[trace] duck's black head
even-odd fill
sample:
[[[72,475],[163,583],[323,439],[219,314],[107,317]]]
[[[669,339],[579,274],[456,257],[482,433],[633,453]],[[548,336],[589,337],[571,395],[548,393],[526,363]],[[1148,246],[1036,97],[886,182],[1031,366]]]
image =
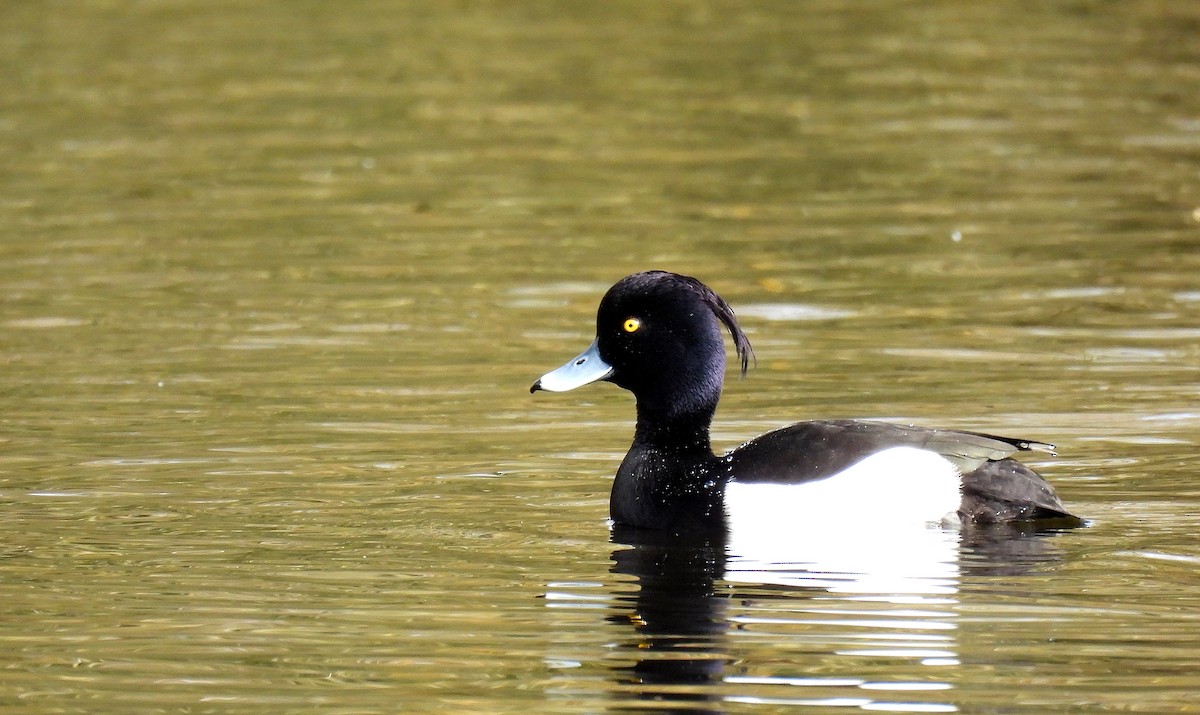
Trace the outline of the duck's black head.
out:
[[[710,415],[720,394],[725,368],[725,350],[721,330],[722,323],[732,335],[743,374],[751,356],[751,346],[727,302],[695,278],[663,271],[648,271],[627,276],[610,288],[598,308],[595,343],[580,356],[534,383],[531,390],[565,391],[598,380],[608,380],[636,394],[639,412],[676,415],[707,411]]]

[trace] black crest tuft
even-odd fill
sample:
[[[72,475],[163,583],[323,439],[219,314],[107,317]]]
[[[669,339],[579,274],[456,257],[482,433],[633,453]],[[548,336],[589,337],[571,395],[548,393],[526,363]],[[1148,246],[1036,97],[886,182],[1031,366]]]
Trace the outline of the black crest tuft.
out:
[[[643,275],[647,277],[654,277],[660,280],[679,282],[698,297],[713,313],[728,330],[733,340],[740,365],[740,373],[744,376],[748,369],[750,361],[755,358],[751,344],[747,336],[738,323],[734,312],[727,302],[707,286],[694,277],[662,271],[647,271]]]

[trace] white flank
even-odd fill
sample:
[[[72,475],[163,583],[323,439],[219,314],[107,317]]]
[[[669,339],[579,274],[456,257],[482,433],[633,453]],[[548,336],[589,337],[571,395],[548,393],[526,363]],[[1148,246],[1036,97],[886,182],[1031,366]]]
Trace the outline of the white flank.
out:
[[[957,587],[957,549],[959,534],[954,519],[961,500],[961,479],[954,465],[936,453],[909,447],[896,447],[875,454],[826,479],[799,485],[732,482],[727,486],[725,504],[729,529],[727,578],[734,581],[804,585],[858,593],[953,593]]]

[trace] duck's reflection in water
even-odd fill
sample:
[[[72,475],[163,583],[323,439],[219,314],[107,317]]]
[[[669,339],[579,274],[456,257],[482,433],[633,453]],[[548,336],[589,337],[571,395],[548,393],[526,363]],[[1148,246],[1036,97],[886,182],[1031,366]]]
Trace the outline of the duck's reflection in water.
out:
[[[959,583],[966,574],[1021,573],[1055,558],[1055,551],[1045,535],[1016,529],[931,529],[907,534],[827,533],[804,549],[790,548],[791,561],[761,551],[749,556],[736,544],[717,539],[672,537],[655,532],[615,527],[612,572],[633,578],[637,589],[613,592],[608,621],[620,630],[609,674],[614,710],[712,714],[743,703],[919,712],[953,712],[954,671],[959,662]]]
[[[612,677],[617,691],[637,701],[674,704],[673,712],[713,712],[723,697],[722,689],[713,686],[723,682],[728,657],[725,642],[730,625],[727,616],[728,594],[715,592],[725,568],[725,548],[721,540],[672,538],[660,532],[615,528],[613,542],[628,545],[613,552],[613,572],[633,576],[639,586],[635,593],[618,595],[614,601],[615,610],[608,620],[621,627],[631,627],[637,638],[621,639],[633,663],[614,667]]]

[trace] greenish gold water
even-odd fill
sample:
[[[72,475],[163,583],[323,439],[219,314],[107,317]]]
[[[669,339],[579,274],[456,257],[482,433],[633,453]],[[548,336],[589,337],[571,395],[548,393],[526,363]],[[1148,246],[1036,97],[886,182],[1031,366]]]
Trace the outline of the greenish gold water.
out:
[[[1055,3],[636,2],[103,2],[2,4],[0,12],[0,713],[301,712],[772,712],[784,710],[1049,713],[1092,711],[1194,712],[1200,684],[1200,486],[1200,5],[1143,1]],[[631,435],[632,400],[612,386],[531,398],[527,385],[586,346],[598,297],[622,274],[656,266],[699,276],[732,302],[756,346],[758,369],[727,385],[714,437],[729,447],[777,425],[812,417],[872,416],[1054,441],[1062,456],[1034,463],[1092,527],[1065,533],[962,544],[952,582],[918,595],[748,583],[726,573],[723,555],[708,548],[612,543],[605,520],[610,479]]]

